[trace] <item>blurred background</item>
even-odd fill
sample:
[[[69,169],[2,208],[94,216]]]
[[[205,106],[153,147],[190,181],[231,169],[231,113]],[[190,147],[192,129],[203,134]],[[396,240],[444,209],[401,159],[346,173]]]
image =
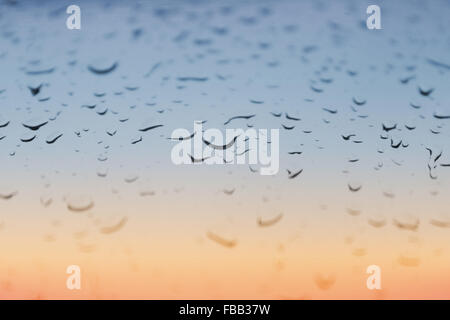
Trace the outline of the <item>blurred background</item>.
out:
[[[450,174],[450,75],[449,1],[296,1],[292,0],[236,1],[0,1],[0,299],[371,299],[450,298],[450,214],[448,206]],[[202,128],[280,129],[280,172],[269,177],[258,174],[258,165],[173,165],[170,155],[175,142],[168,139],[174,129],[185,128],[193,133],[194,121],[206,121]],[[381,30],[366,29],[366,7],[372,3],[381,6]],[[82,290],[66,289],[66,268],[70,265],[80,265]],[[366,268],[375,264],[381,268],[382,290],[368,290]],[[81,30],[68,30],[66,8],[73,3],[81,8]],[[256,116],[224,124],[234,116]],[[293,179],[287,172],[304,171]]]

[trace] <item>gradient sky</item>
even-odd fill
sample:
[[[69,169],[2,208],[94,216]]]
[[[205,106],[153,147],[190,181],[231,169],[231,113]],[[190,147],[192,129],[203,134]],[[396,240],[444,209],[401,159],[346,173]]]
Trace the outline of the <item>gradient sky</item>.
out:
[[[42,298],[286,298],[293,299],[364,298],[450,298],[449,208],[450,154],[448,121],[433,115],[450,116],[450,37],[448,29],[449,1],[380,1],[382,30],[368,30],[365,25],[367,1],[153,1],[40,1],[0,1],[0,124],[10,122],[0,129],[0,298]],[[195,120],[207,120],[203,128],[280,129],[280,173],[270,177],[251,172],[248,165],[174,165],[169,155],[175,143],[167,139],[177,127],[192,131]],[[77,292],[65,288],[65,268],[74,263],[82,268],[83,289]],[[375,292],[365,288],[366,267],[373,264],[382,267],[383,290]],[[81,6],[81,30],[67,30],[65,7],[71,3]],[[212,233],[237,244],[231,249],[213,241],[207,235]],[[271,227],[258,227],[258,219],[271,219],[281,214],[283,219]],[[87,67],[107,68],[116,63],[118,68],[106,75],[93,74]],[[125,219],[127,223],[116,232],[106,234],[101,231]],[[254,118],[223,124],[233,116],[254,114]],[[69,207],[92,203],[92,209],[74,213]],[[48,122],[35,132],[23,125]],[[302,170],[296,179],[288,179],[287,171]],[[41,91],[34,97],[28,88],[42,85]],[[146,132],[138,131],[148,125],[164,125]],[[421,95],[418,88],[434,90],[429,96]],[[55,143],[47,144],[48,137],[62,135]],[[335,279],[324,289],[320,279]],[[185,77],[202,78],[206,81],[182,81]],[[347,185],[363,187],[352,193]],[[37,75],[29,74],[41,70],[54,71]],[[396,129],[383,131],[383,124]],[[347,141],[341,136],[355,134]],[[21,141],[36,135],[32,142]],[[286,131],[281,125],[296,127]],[[286,114],[301,121],[288,120]],[[354,100],[367,102],[358,106]]]

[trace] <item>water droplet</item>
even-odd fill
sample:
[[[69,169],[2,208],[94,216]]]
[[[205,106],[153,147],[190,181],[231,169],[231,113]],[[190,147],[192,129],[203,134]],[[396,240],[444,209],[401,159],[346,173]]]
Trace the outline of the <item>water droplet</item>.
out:
[[[55,132],[51,133],[47,138],[46,141],[47,144],[52,144],[56,142],[57,140],[63,136],[63,134],[59,132]]]
[[[314,276],[314,281],[318,288],[319,288],[322,290],[327,290],[329,289],[335,284],[336,280],[336,276],[333,274],[331,274],[327,276],[325,276],[321,274],[316,274],[315,278]]]
[[[100,154],[97,158],[97,160],[103,162],[109,159],[108,158],[106,155],[102,154]]]
[[[102,178],[106,177],[108,173],[108,169],[105,167],[101,167],[97,169],[97,175],[98,177],[102,177]]]
[[[9,120],[4,119],[1,115],[0,118],[0,128],[3,128],[9,125],[10,121],[9,123]]]
[[[67,207],[70,211],[75,212],[83,212],[88,210],[92,208],[94,205],[93,199],[90,196],[86,195],[78,195],[76,196],[70,196],[66,198]]]
[[[16,196],[19,193],[16,190],[8,188],[3,188],[1,189],[0,190],[0,199],[7,200],[9,200]]]
[[[48,121],[43,119],[37,118],[33,118],[23,123],[23,126],[31,130],[36,131],[40,129],[40,128],[48,123]]]
[[[126,177],[125,176],[125,180],[124,178],[125,182],[130,183],[132,183],[136,181],[139,177],[137,175],[131,174],[129,175]]]
[[[52,203],[53,201],[52,197],[48,194],[45,194],[41,196],[40,199],[41,204],[45,207],[49,207]]]
[[[20,139],[21,141],[26,143],[29,142],[33,141],[36,137],[36,135],[32,132],[27,132],[23,134]]]
[[[124,227],[128,220],[128,218],[127,217],[123,217],[117,222],[111,225],[102,227],[100,228],[100,232],[104,234],[110,234],[114,233],[118,231]]]

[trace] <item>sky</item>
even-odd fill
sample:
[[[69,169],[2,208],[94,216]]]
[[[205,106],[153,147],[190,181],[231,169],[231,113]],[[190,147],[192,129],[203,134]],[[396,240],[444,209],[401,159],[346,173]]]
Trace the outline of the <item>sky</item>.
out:
[[[377,1],[381,11],[381,30],[370,30],[366,28],[367,1],[236,1],[15,1],[0,1],[0,298],[43,299],[241,299],[369,299],[450,298],[449,196],[450,36],[447,25],[450,8],[449,1]],[[179,141],[171,141],[172,131],[183,128],[201,138],[194,121],[204,121],[203,130],[250,129],[279,130],[279,160],[279,171],[273,175],[261,175],[259,164],[175,164],[170,154]],[[382,273],[382,290],[369,290],[366,286],[367,266],[378,265]],[[66,286],[68,265],[80,265],[82,290],[69,290]],[[66,8],[73,3],[81,8],[81,30],[68,30]]]

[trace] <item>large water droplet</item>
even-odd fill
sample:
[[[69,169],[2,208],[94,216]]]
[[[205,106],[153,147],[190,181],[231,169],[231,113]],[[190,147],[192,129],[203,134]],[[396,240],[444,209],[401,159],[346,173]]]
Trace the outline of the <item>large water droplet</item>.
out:
[[[59,132],[56,131],[56,132],[51,133],[46,139],[46,143],[48,144],[52,144],[56,142],[57,140],[63,136],[63,134]]]
[[[33,141],[36,137],[36,136],[37,135],[32,132],[27,132],[23,134],[20,138],[21,141],[24,142],[29,142]]]
[[[44,119],[38,118],[33,118],[23,123],[23,126],[31,130],[35,131],[40,129],[40,128],[48,123],[48,121]]]
[[[78,195],[74,196],[70,195],[72,196],[67,197],[66,201],[68,209],[73,212],[83,212],[88,210],[92,208],[94,205],[93,199],[90,196],[86,195]]]

